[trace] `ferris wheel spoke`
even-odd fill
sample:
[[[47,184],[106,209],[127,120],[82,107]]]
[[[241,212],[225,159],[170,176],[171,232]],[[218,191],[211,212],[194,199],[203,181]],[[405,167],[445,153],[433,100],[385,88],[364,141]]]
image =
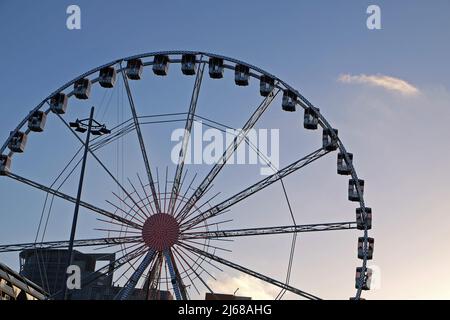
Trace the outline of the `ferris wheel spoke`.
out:
[[[190,267],[188,264],[187,267],[189,269],[186,269],[183,262],[176,251],[177,250],[172,249],[173,257],[174,255],[175,260],[177,260],[179,265],[180,265],[184,273],[189,280],[191,284],[199,295],[200,295],[200,292],[191,277],[192,272],[190,270],[189,272]]]
[[[145,196],[144,198],[146,199],[153,214],[156,213],[153,211],[153,207],[150,204],[151,201],[149,196],[146,190],[145,191],[145,187],[138,173],[137,172],[137,177],[142,190]],[[143,201],[142,203],[144,203]],[[137,191],[136,192],[137,194]]]
[[[206,273],[207,275],[208,276],[216,281],[217,281],[217,278],[202,266],[201,263],[207,258],[197,255],[197,260],[201,258],[201,262],[199,263],[191,258],[188,251],[179,246],[177,250],[177,251],[186,263],[190,264],[185,260],[188,258],[194,263],[194,267],[191,267],[193,271],[198,278],[208,290],[212,293],[213,293],[213,291],[209,286],[207,283],[201,276],[202,273]],[[200,269],[199,273],[197,270]],[[186,259],[183,258],[185,257]]]
[[[289,291],[294,293],[307,299],[314,300],[320,300],[320,298],[314,295],[304,291],[291,286],[279,281],[257,272],[234,263],[223,258],[217,256],[208,252],[203,251],[197,248],[184,244],[179,244],[189,251],[197,253],[217,262],[221,264],[229,267],[249,275],[259,279],[263,281],[278,287]]]
[[[147,253],[144,258],[139,265],[132,275],[127,283],[119,292],[115,297],[115,300],[126,300],[134,289],[145,271],[155,257],[156,256],[156,252],[152,249],[147,252]]]
[[[187,255],[194,263],[198,264],[199,267],[201,267],[201,263],[205,262],[206,263],[217,270],[221,272],[223,272],[223,269],[222,269],[215,264],[211,262],[211,259],[207,260],[206,257],[200,255],[194,252],[189,252],[196,257],[197,257],[197,261],[195,261],[188,255]],[[205,269],[202,268],[209,276],[215,280],[217,280],[214,276]],[[182,252],[183,250],[182,246],[179,246],[179,248]],[[204,247],[208,247],[206,244]],[[201,260],[200,262],[196,262],[199,260]]]
[[[186,154],[186,151],[189,143],[192,127],[193,122],[195,117],[195,113],[199,94],[203,77],[203,72],[205,67],[205,63],[198,64],[197,73],[191,98],[190,105],[186,121],[182,144],[179,154],[178,162],[175,175],[174,181],[172,186],[172,190],[170,198],[168,210],[169,214],[173,214],[178,195],[179,194],[180,182],[182,175]]]
[[[351,230],[357,228],[356,222],[342,222],[340,223],[329,223],[315,224],[297,225],[285,226],[271,227],[249,228],[245,229],[223,230],[199,232],[189,232],[185,233],[180,236],[180,240],[199,239],[209,239],[233,237],[266,235],[279,234],[286,234],[308,232],[330,231],[343,230]]]
[[[86,287],[100,278],[107,275],[113,278],[115,272],[128,263],[132,263],[133,260],[138,259],[144,254],[147,249],[144,245],[134,244],[127,249],[135,248],[133,250],[125,254],[121,257],[106,265],[97,270],[93,273],[94,277],[92,278],[88,278],[82,283],[82,287]],[[119,251],[114,252],[118,253]]]
[[[98,137],[101,139],[97,140],[93,139],[90,148],[94,151],[96,151],[121,138],[122,138],[133,131],[135,129],[134,124],[129,124],[122,128],[118,131],[108,135],[104,137],[102,136]]]
[[[215,226],[217,230],[218,228],[218,226],[222,224],[229,223],[233,221],[233,219],[226,219],[228,220],[217,221],[219,222],[214,222],[206,224],[206,223],[202,225],[198,225],[194,227],[188,229],[191,231],[197,229],[207,228],[211,226]],[[183,233],[186,234],[191,234],[189,233]],[[226,212],[228,211],[224,211],[222,212]]]
[[[134,103],[133,98],[127,78],[122,71],[121,75],[124,82],[131,110],[136,131],[138,138],[141,151],[150,187],[156,209],[157,212],[161,212],[159,205],[157,194],[152,174],[150,164],[145,146],[143,137],[140,126],[138,117]]]
[[[175,295],[177,300],[187,300],[186,288],[185,287],[178,270],[172,251],[168,249],[164,251],[164,254],[169,272],[171,279],[171,281]]]
[[[67,248],[69,245],[69,241],[48,241],[46,242],[40,242],[26,243],[16,244],[0,245],[0,253],[9,252],[20,251],[30,249],[48,249]],[[74,240],[74,247],[87,247],[91,246],[112,245],[114,246],[124,244],[141,242],[143,237],[137,236],[132,237],[114,237],[106,238],[84,239]]]
[[[177,252],[178,255],[190,269],[197,279],[199,279],[202,284],[207,288],[210,293],[214,294],[213,290],[210,287],[206,282],[201,276],[198,272],[197,274],[196,268],[190,265],[183,255],[183,252],[174,247],[174,251]],[[200,265],[199,266],[198,264],[197,269],[202,267]]]
[[[161,277],[161,273],[163,260],[163,256],[160,251],[159,253],[158,251],[157,257],[154,264],[153,265],[150,269],[148,277],[148,290],[147,294],[148,300],[157,300],[157,295],[156,297],[157,291],[160,283]]]
[[[197,242],[191,239],[187,239],[185,238],[179,241],[184,242],[188,242],[194,245],[203,246],[209,248],[211,248],[217,250],[228,252],[232,252],[232,250],[226,249],[222,247],[215,246],[208,243],[209,244],[201,243]],[[209,239],[208,237],[207,239]]]
[[[130,216],[132,220],[136,220],[137,221],[143,225],[144,223],[144,221],[135,216],[138,214],[134,211],[132,211],[136,213],[132,214],[128,212],[111,202],[112,201],[106,200],[106,203],[110,204],[112,206],[117,210],[123,213],[128,216]]]
[[[186,198],[187,193],[191,190],[192,185],[194,182],[197,176],[197,173],[195,173],[191,181],[188,186],[187,186],[185,191],[183,195],[182,196],[183,199],[187,199]],[[176,211],[178,212],[179,207],[181,206],[183,202],[181,201],[180,201],[177,206],[175,210]],[[187,173],[187,170],[186,171]],[[178,218],[178,215],[177,216]]]
[[[72,203],[76,203],[76,199],[73,197],[54,189],[45,186],[41,184],[10,172],[5,175],[17,181],[21,182],[37,189],[39,189],[47,193],[58,197]],[[115,214],[99,208],[93,205],[83,201],[80,201],[80,206],[90,210],[90,211],[98,213],[102,215],[120,222],[136,229],[140,229],[143,227],[137,223],[122,217]]]
[[[140,207],[136,201],[131,195],[125,188],[111,172],[106,166],[98,157],[93,151],[91,147],[88,147],[88,151],[97,162],[116,184],[128,197],[139,210],[145,215],[145,212]],[[84,146],[85,142],[80,138],[70,126],[62,117],[60,114],[56,114],[59,118],[80,143]]]
[[[131,269],[136,270],[135,265],[137,262],[141,257],[142,256],[138,256],[133,259],[129,260],[128,265],[128,267],[122,269],[124,269],[125,270],[121,270],[120,275],[115,279],[114,283],[118,283],[122,278],[126,278],[126,282],[130,281],[128,280],[130,279],[126,277],[126,275]]]
[[[191,198],[187,201],[178,214],[183,219],[190,211],[196,203],[203,195],[209,186],[224,166],[228,160],[235,152],[240,144],[247,136],[247,135],[270,105],[280,91],[276,86],[275,87],[259,106],[251,116],[237,136],[235,137],[233,141],[227,148],[220,159],[216,163],[195,191]]]
[[[321,148],[285,167],[277,172],[263,179],[242,191],[237,193],[219,204],[186,221],[181,224],[183,230],[187,230],[192,227],[212,217],[216,216],[226,209],[248,197],[262,190],[277,181],[291,174],[331,152]]]
[[[130,209],[130,211],[134,212],[133,217],[136,217],[137,220],[138,218],[136,216],[140,217],[139,218],[139,222],[140,220],[143,224],[147,218],[147,216],[139,213],[139,211],[143,211],[141,207],[142,206],[135,205],[137,208],[137,210],[132,206],[127,203],[125,199],[127,198],[122,198],[114,192],[111,193],[117,198],[117,200],[120,202]],[[119,210],[125,213],[125,212],[127,212],[122,209]],[[110,201],[106,201],[110,204],[113,205]],[[115,206],[113,206],[117,208],[119,207]]]

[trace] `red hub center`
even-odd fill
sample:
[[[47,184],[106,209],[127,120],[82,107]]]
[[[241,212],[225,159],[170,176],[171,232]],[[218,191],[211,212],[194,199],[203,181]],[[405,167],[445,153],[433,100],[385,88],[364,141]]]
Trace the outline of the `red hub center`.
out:
[[[178,223],[174,217],[168,214],[164,213],[159,213],[151,216],[145,221],[142,231],[142,236],[145,243],[148,247],[157,251],[163,251],[169,248],[174,245],[177,241],[179,236],[180,228]]]

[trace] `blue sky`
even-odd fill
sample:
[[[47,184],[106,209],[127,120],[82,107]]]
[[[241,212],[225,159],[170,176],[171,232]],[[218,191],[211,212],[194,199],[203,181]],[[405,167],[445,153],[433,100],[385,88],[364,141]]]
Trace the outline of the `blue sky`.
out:
[[[446,214],[450,206],[446,181],[449,177],[448,124],[450,57],[449,21],[450,2],[446,1],[244,1],[173,1],[154,4],[148,1],[0,1],[0,56],[2,60],[0,138],[6,139],[10,130],[37,104],[59,86],[90,69],[115,59],[145,52],[182,49],[206,51],[241,59],[271,72],[296,88],[323,112],[326,118],[337,127],[345,146],[355,154],[357,171],[367,182],[366,200],[374,210],[375,264],[381,271],[381,287],[368,294],[368,298],[450,298],[450,292],[443,283],[449,280],[445,267],[450,261],[446,248],[450,220]],[[353,293],[353,271],[358,262],[355,256],[357,233],[348,236],[314,235],[304,241],[306,255],[302,256],[302,241],[297,247],[294,284],[309,286],[327,298],[345,298]],[[288,180],[297,210],[296,219],[312,222],[352,219],[354,207],[345,202],[346,180],[335,176],[335,160],[334,156],[299,179]],[[1,214],[5,217],[0,225],[0,243],[32,241],[43,202],[42,194],[30,192],[9,180],[0,179]],[[48,157],[62,161],[72,154],[56,147],[72,140],[50,134],[29,140],[30,152],[22,156],[13,167],[38,176],[48,183],[55,174]],[[260,97],[234,90],[229,76],[227,85],[208,84],[202,92],[205,105],[217,106],[204,111],[215,119],[238,126],[246,120],[227,110],[228,105],[256,107]],[[306,153],[321,141],[308,132],[299,139],[293,134],[300,130],[300,116],[288,117],[275,110],[261,127],[280,128],[281,162],[286,164],[297,156],[292,145],[301,142]],[[179,75],[168,80],[147,80],[157,88],[150,96],[143,84],[134,84],[142,105],[151,97],[156,105],[180,108],[184,102],[187,106],[192,82],[187,82]],[[259,223],[278,224],[278,217],[255,215],[263,209],[285,210],[279,188],[265,196],[270,204],[261,205],[258,198],[251,205],[240,207],[232,214],[237,226],[255,226]],[[266,261],[267,255],[247,254],[259,244],[250,239],[235,244],[228,259],[256,266]],[[282,279],[291,238],[276,239],[271,237],[263,243],[270,251],[286,245],[282,265],[268,263],[264,271]],[[406,95],[361,76],[388,77],[404,81],[418,90],[417,95]],[[371,4],[380,5],[382,15],[382,30],[369,31],[366,27],[366,7]],[[69,31],[66,27],[66,9],[72,3],[81,7],[82,29]],[[222,277],[221,290],[235,291],[231,288],[248,280],[231,273]],[[52,239],[68,235],[69,213],[62,222],[54,223]],[[313,283],[308,276],[317,269],[330,275],[326,282]],[[243,189],[235,185],[231,173],[221,181],[229,192]],[[151,147],[168,148],[170,140],[150,143]],[[81,222],[86,236],[94,235],[87,220]],[[0,259],[14,266],[18,259],[13,254]],[[101,183],[92,180],[85,190],[96,190]],[[253,217],[243,218],[239,210],[252,210]],[[154,163],[163,166],[167,158],[157,155]],[[338,81],[341,75],[355,76],[352,81]],[[74,111],[73,116],[87,114],[87,108]],[[111,190],[105,190],[98,203],[104,204],[104,199]],[[130,137],[127,148],[132,149],[137,142]],[[50,125],[49,132],[58,132],[62,127]],[[129,161],[140,165],[139,158],[129,156]],[[338,246],[334,251],[326,251],[331,242]],[[322,212],[322,216],[310,216],[313,209]],[[288,215],[284,211],[283,222],[289,223]],[[100,180],[104,178],[91,171],[92,176]],[[248,174],[249,183],[253,171],[245,169]],[[272,289],[263,286],[270,296]],[[101,94],[92,101],[100,102]],[[242,173],[235,168],[236,177]]]

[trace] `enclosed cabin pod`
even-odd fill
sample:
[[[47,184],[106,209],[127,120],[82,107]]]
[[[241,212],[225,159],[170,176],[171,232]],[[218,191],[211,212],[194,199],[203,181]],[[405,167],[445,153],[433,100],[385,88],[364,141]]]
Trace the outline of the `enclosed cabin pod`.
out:
[[[350,163],[347,163],[347,161],[344,153],[338,153],[337,158],[337,173],[340,175],[350,175],[351,173],[351,169],[353,158],[353,154],[351,153],[347,153]]]
[[[11,158],[7,155],[0,154],[0,175],[5,175],[5,174],[10,172],[11,160]]]
[[[56,93],[50,100],[50,107],[52,112],[56,114],[63,114],[65,113],[67,109],[68,97],[63,93]]]
[[[224,64],[224,63],[223,59],[215,57],[211,57],[209,60],[209,74],[212,79],[219,79],[223,78]]]
[[[370,285],[372,277],[372,271],[370,268],[366,268],[365,272],[363,274],[363,269],[362,267],[358,267],[356,268],[355,279],[355,288],[358,289],[361,285],[361,289],[366,291],[370,289]],[[362,276],[362,283],[360,283],[360,280]]]
[[[274,87],[275,81],[273,78],[266,75],[262,75],[260,78],[260,92],[261,96],[266,97],[273,91]]]
[[[76,98],[84,100],[88,99],[90,94],[91,88],[91,81],[86,78],[85,78],[77,80],[74,84],[74,94]]]
[[[125,72],[127,77],[128,78],[132,80],[140,80],[142,75],[143,69],[143,64],[141,59],[132,59],[127,61],[127,64]]]
[[[105,67],[100,70],[99,75],[99,83],[101,87],[106,88],[113,88],[115,84],[116,80],[116,70],[111,66],[107,67]]]
[[[10,140],[8,146],[9,149],[14,152],[20,153],[24,152],[25,147],[27,142],[27,134],[23,132],[19,131],[15,133],[13,132],[15,131],[11,131],[10,135],[13,135]]]
[[[282,103],[282,110],[290,112],[292,112],[296,111],[296,106],[297,96],[293,91],[289,90],[285,90],[283,94]]]
[[[45,112],[41,111],[35,111],[30,117],[28,120],[28,127],[31,131],[36,132],[41,132],[44,130],[47,116]]]
[[[360,230],[365,230],[365,226],[369,231],[372,227],[372,212],[371,208],[366,207],[365,210],[365,217],[363,216],[363,212],[362,208],[356,208],[356,219],[357,229]]]
[[[374,239],[372,238],[368,238],[367,258],[367,260],[372,260],[373,258],[374,243]],[[359,237],[358,240],[358,258],[360,259],[364,259],[364,237]]]
[[[235,84],[239,86],[247,86],[249,83],[249,67],[245,65],[239,64],[238,63],[235,67]]]
[[[305,129],[314,130],[318,128],[319,119],[317,113],[319,110],[318,108],[316,113],[316,111],[313,108],[309,107],[305,109],[304,114],[304,127]]]
[[[323,131],[323,138],[322,140],[323,144],[323,148],[328,151],[333,151],[337,149],[338,147],[337,139],[338,131],[337,129],[331,129],[325,128]]]
[[[181,67],[182,73],[185,75],[195,75],[196,57],[196,55],[194,54],[183,54],[182,56]]]
[[[152,69],[154,73],[155,74],[161,76],[166,76],[168,72],[169,64],[169,57],[166,55],[155,55],[153,64]]]
[[[348,193],[348,199],[351,201],[355,202],[359,202],[361,199],[358,194],[357,186],[358,184],[361,194],[361,196],[363,196],[364,190],[364,180],[358,179],[358,181],[353,180],[355,179],[351,179],[349,180]]]

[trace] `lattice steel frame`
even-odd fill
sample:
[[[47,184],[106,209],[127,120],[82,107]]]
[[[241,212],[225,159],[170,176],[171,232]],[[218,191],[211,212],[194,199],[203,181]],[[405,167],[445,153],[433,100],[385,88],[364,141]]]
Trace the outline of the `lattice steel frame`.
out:
[[[132,59],[144,59],[144,66],[154,65],[150,58],[159,55],[169,56],[169,63],[181,63],[181,55],[191,54],[196,56],[196,62],[204,68],[210,58],[218,58],[224,61],[223,68],[232,70],[238,64],[248,67],[250,71],[249,76],[258,79],[263,76],[267,76],[275,80],[275,90],[290,90],[297,95],[296,105],[304,109],[311,108],[317,115],[322,129],[329,129],[332,137],[337,143],[338,148],[342,154],[351,172],[350,176],[354,181],[358,181],[358,176],[347,151],[344,145],[334,131],[333,128],[317,108],[295,89],[281,79],[255,66],[239,60],[215,54],[197,51],[161,51],[141,54],[118,59],[91,70],[68,82],[53,92],[34,108],[17,126],[11,133],[9,137],[0,148],[0,154],[4,154],[10,141],[26,124],[29,118],[37,111],[42,111],[46,114],[50,113],[49,103],[51,98],[56,94],[68,90],[77,81],[84,78],[91,78],[92,85],[100,80],[95,74],[103,68],[119,66],[118,73],[124,73],[123,63]],[[363,236],[364,242],[364,256],[362,260],[362,270],[355,296],[356,300],[360,298],[364,281],[364,275],[367,270],[367,257],[369,246],[368,241],[367,212],[362,191],[358,183],[356,185],[356,191],[359,198],[359,205],[362,211],[362,217],[364,224]],[[74,198],[42,185],[9,172],[8,176],[51,194],[72,202]],[[136,223],[125,218],[117,216],[113,217],[106,211],[82,202],[82,206],[132,227],[139,227]],[[133,236],[125,240],[90,239],[86,240],[77,240],[75,245],[80,246],[96,243],[110,244],[115,241],[134,242]],[[19,248],[29,248],[31,244],[0,246],[0,252],[13,251]],[[273,227],[278,230],[285,230],[292,227],[288,232],[300,232],[307,231],[299,226]],[[182,212],[182,217],[186,215],[195,203],[197,199],[195,197],[185,204],[187,209]],[[41,247],[52,248],[63,247],[63,242],[47,242]],[[173,187],[172,198],[176,195],[179,181],[181,174],[177,173],[176,183]],[[339,224],[332,224],[331,228],[336,226],[354,228],[354,222]],[[199,198],[205,191],[210,184],[204,182],[198,194]],[[198,93],[194,92],[190,108],[195,110],[195,106]],[[133,117],[138,135],[142,138],[138,129],[140,125],[134,112]],[[153,184],[149,163],[146,167],[150,184]],[[156,201],[156,190],[151,187],[154,199],[154,204],[158,210],[158,201]],[[125,76],[123,77],[131,103],[131,97]],[[67,94],[68,99],[75,94],[73,90]],[[7,155],[13,158],[14,152],[10,151]],[[27,128],[23,131],[28,135],[31,130]],[[169,208],[173,211],[173,200]],[[183,160],[180,156],[180,164],[182,167]],[[140,138],[141,147],[144,141]],[[96,157],[91,149],[90,154]],[[189,220],[193,224],[197,220]],[[217,236],[221,234],[213,234],[209,236]],[[146,155],[144,147],[142,151]],[[189,129],[189,122],[186,127]],[[133,198],[127,193],[130,199]],[[200,73],[198,69],[196,74]],[[101,162],[97,157],[97,161]]]

